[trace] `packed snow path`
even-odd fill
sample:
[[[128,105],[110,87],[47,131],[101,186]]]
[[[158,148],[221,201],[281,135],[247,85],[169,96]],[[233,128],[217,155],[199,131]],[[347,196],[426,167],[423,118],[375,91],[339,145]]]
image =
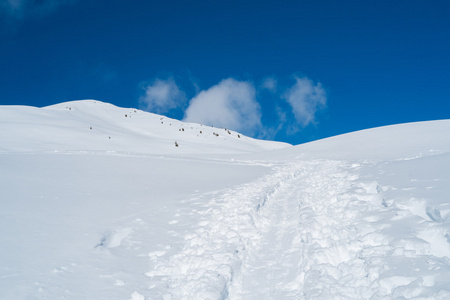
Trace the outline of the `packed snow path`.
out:
[[[146,274],[154,281],[164,282],[165,288],[161,290],[163,299],[379,299],[394,297],[406,298],[426,296],[443,299],[450,296],[445,282],[450,273],[448,256],[440,258],[429,254],[434,241],[427,242],[416,236],[402,234],[400,239],[390,228],[394,219],[402,215],[401,209],[388,208],[382,187],[375,181],[364,181],[359,178],[360,165],[339,161],[316,160],[274,165],[272,174],[253,183],[210,196],[211,200],[204,204],[204,209],[196,212],[200,221],[192,234],[186,235],[184,249],[167,259],[152,258],[153,269]]]

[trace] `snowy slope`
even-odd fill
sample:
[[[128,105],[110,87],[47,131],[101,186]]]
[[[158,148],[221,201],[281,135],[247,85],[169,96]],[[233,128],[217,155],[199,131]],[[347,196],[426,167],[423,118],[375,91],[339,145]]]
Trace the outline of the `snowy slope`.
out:
[[[235,133],[194,124],[186,124],[160,116],[89,100],[65,103],[41,109],[26,107],[0,107],[0,235],[0,299],[393,299],[450,299],[450,156],[450,120],[404,124],[361,131],[293,147],[284,144],[254,140]]]
[[[0,132],[0,140],[12,142],[0,144],[0,151],[6,152],[13,151],[93,151],[128,152],[146,154],[173,154],[237,153],[259,151],[289,146],[289,144],[257,140],[243,136],[230,130],[182,122],[162,116],[135,109],[120,108],[113,105],[94,100],[83,100],[63,103],[43,108],[39,108],[20,106],[3,106],[0,110],[0,125],[5,129]],[[180,146],[175,148],[175,142]]]
[[[320,140],[308,143],[294,147],[290,147],[278,152],[277,157],[286,157],[290,159],[300,158],[304,157],[309,159],[316,158],[356,160],[405,160],[445,153],[449,151],[450,123],[449,119],[436,121],[410,123],[387,126],[354,132]]]

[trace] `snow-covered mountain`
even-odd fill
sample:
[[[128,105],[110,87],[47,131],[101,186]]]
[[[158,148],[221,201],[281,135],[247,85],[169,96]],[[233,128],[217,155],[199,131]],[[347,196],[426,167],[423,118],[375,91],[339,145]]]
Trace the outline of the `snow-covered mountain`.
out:
[[[242,153],[276,149],[289,146],[283,143],[258,140],[246,137],[236,132],[223,128],[215,128],[192,123],[184,123],[177,120],[131,108],[120,108],[114,105],[94,100],[84,100],[63,103],[43,108],[20,106],[3,106],[0,112],[0,119],[5,129],[0,134],[0,139],[14,142],[0,144],[0,151],[8,152],[39,151],[93,151],[128,152],[136,154],[199,154],[222,153]],[[174,147],[176,141],[179,147]]]
[[[297,146],[252,139],[228,130],[186,123],[133,109],[123,109],[95,100],[69,102],[44,108],[0,105],[0,299],[393,299],[450,299],[450,120],[403,124],[360,131]]]

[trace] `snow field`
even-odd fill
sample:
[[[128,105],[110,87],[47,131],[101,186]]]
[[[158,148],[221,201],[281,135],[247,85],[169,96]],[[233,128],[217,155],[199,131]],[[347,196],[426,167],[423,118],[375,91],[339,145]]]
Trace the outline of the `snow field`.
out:
[[[227,130],[185,123],[133,109],[125,109],[97,101],[90,100],[65,103],[40,109],[27,107],[0,107],[0,299],[129,299],[133,300],[172,299],[450,299],[450,156],[450,120],[395,125],[348,134],[293,147],[284,144],[251,139]]]
[[[194,198],[219,190],[223,190],[248,181],[253,181],[267,170],[264,166],[238,164],[227,161],[203,160],[184,158],[163,158],[159,156],[118,155],[85,152],[53,153],[6,153],[0,154],[1,169],[0,182],[2,213],[0,220],[0,233],[2,237],[0,276],[0,299],[127,299],[135,291],[148,298],[149,281],[145,274],[149,269],[149,252],[158,255],[170,255],[177,252],[184,242],[183,237],[197,221],[191,216],[202,200]]]

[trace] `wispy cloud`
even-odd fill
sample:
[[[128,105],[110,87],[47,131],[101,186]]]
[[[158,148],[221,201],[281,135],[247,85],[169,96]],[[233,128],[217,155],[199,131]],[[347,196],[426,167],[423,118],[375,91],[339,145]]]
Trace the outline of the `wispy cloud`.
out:
[[[0,9],[3,13],[12,17],[16,19],[22,19],[29,16],[41,16],[46,15],[52,13],[62,6],[68,4],[72,4],[78,0],[42,0],[38,1],[34,0],[0,0]]]
[[[144,86],[145,95],[140,98],[140,102],[144,107],[148,111],[156,113],[164,113],[168,112],[173,109],[183,108],[185,104],[187,99],[185,93],[179,89],[174,79],[170,78],[166,80],[157,79],[149,84]]]
[[[273,93],[277,91],[277,80],[273,77],[269,77],[264,79],[261,85],[262,88],[268,90]]]
[[[263,125],[262,129],[258,135],[255,137],[259,138],[271,140],[275,139],[276,136],[282,131],[285,126],[287,122],[287,116],[285,111],[281,108],[277,106],[272,112],[272,114],[270,117],[271,121],[271,125],[263,123]]]
[[[295,77],[296,83],[284,93],[283,98],[289,103],[298,125],[301,127],[305,127],[316,122],[316,113],[321,109],[325,109],[327,101],[326,92],[320,83],[315,84],[313,81],[305,77],[301,78]]]
[[[201,92],[191,100],[190,104],[185,113],[184,121],[201,123],[207,125],[232,129],[249,135],[253,135],[262,127],[260,106],[256,100],[255,95],[255,88],[250,82],[240,81],[230,78],[222,81],[218,84],[206,90]]]

